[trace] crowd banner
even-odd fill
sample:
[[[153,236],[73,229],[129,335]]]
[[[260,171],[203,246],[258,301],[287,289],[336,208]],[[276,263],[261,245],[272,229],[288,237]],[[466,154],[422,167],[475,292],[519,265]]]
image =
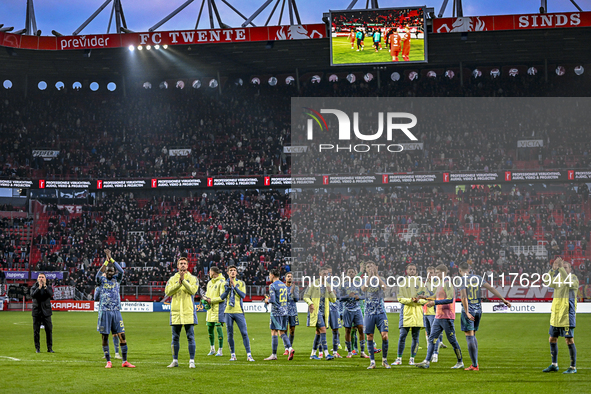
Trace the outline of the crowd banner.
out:
[[[517,147],[520,148],[539,148],[544,146],[544,141],[541,139],[537,140],[518,140],[517,143]]]
[[[53,286],[53,296],[54,300],[64,300],[73,299],[75,295],[75,287],[73,286]]]
[[[183,148],[179,149],[170,149],[168,150],[169,156],[178,156],[185,157],[190,155],[192,151],[192,149],[188,148]]]
[[[35,157],[40,157],[44,159],[44,161],[50,161],[55,158],[57,158],[60,152],[61,151],[55,150],[33,150],[32,152],[32,156]]]

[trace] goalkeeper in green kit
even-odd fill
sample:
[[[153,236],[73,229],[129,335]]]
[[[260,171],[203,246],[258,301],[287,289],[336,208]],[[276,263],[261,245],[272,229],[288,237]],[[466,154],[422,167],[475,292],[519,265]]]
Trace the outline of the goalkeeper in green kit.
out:
[[[223,346],[223,333],[222,329],[225,318],[225,302],[221,297],[224,290],[224,285],[225,279],[218,267],[212,266],[209,272],[210,280],[207,285],[207,289],[204,300],[208,303],[203,305],[205,305],[207,311],[206,322],[210,344],[210,351],[207,355],[223,356],[222,350]],[[218,350],[216,354],[214,343],[215,339],[214,335],[214,331],[217,331],[218,341]],[[210,308],[207,308],[207,304],[209,304]]]

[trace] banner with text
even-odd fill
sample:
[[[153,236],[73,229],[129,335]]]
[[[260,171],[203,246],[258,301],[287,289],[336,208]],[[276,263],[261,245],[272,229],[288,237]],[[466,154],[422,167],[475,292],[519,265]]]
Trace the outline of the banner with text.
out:
[[[437,18],[433,19],[433,33],[440,33],[474,32],[483,31],[515,30],[532,29],[562,28],[585,27],[591,26],[591,12],[568,12],[564,13],[531,14],[511,15],[481,16],[474,16],[443,18]]]
[[[326,28],[324,24],[306,24],[304,25],[253,27],[178,31],[163,31],[117,34],[93,34],[73,36],[64,36],[58,37],[14,34],[6,32],[0,32],[0,46],[38,50],[71,50],[117,48],[144,45],[184,45],[270,41],[315,39],[326,38]]]
[[[517,147],[520,148],[536,148],[543,147],[545,142],[541,139],[537,140],[518,140],[517,143]]]

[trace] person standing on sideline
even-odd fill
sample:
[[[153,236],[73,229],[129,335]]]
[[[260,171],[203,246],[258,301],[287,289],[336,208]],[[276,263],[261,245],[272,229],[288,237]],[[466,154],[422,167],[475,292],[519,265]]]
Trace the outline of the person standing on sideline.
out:
[[[52,346],[52,311],[50,300],[53,299],[53,293],[52,288],[47,286],[47,280],[44,273],[40,273],[35,284],[31,289],[31,296],[33,300],[32,314],[33,318],[34,338],[35,347],[37,353],[40,353],[40,328],[43,324],[46,334],[47,352],[54,353]]]
[[[172,297],[170,317],[170,324],[172,328],[172,343],[173,361],[168,367],[178,367],[178,355],[180,347],[180,334],[184,325],[187,338],[190,358],[189,364],[189,368],[195,368],[195,362],[194,362],[196,346],[194,334],[194,325],[198,324],[197,313],[194,301],[194,297],[198,290],[199,284],[197,277],[188,272],[188,259],[182,256],[177,262],[178,272],[168,280],[165,290],[166,295]]]

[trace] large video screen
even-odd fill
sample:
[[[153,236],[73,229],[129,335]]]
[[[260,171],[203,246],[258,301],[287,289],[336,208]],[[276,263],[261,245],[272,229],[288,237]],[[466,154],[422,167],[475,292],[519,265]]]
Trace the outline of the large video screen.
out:
[[[425,7],[412,7],[412,8],[330,11],[331,35],[331,65],[335,66],[342,65],[384,64],[427,62],[427,49],[425,15]]]

